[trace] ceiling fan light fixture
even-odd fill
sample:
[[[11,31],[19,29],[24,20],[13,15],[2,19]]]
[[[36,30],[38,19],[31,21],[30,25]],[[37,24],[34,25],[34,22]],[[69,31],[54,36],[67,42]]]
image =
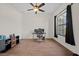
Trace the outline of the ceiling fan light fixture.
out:
[[[37,8],[32,9],[36,12],[37,11],[39,11],[39,9]]]
[[[33,10],[35,13],[36,15],[38,11],[45,12],[45,11],[39,8],[43,7],[45,4],[46,3],[41,3],[39,6],[36,2],[36,4],[30,3],[30,5],[34,8],[26,10],[29,11]]]

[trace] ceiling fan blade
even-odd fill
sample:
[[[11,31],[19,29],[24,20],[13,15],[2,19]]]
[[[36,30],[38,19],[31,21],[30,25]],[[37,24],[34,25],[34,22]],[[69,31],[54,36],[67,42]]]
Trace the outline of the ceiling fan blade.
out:
[[[37,8],[37,3],[35,5]]]
[[[30,11],[34,9],[29,9],[26,11]]]
[[[43,3],[39,5],[38,8],[39,8],[45,5],[45,3]]]
[[[39,10],[39,11],[44,12],[46,12],[44,10],[40,9]]]
[[[32,5],[34,7],[33,3],[30,3],[30,5]]]

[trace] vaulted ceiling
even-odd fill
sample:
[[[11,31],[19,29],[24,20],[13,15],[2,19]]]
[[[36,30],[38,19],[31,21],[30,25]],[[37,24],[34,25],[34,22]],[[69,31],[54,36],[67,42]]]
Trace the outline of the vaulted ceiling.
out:
[[[16,9],[20,12],[25,13],[34,13],[34,11],[27,11],[27,9],[29,9],[34,8],[28,3],[12,3],[8,4],[10,5]],[[41,13],[52,13],[63,4],[61,3],[44,3],[46,4],[42,7],[40,8],[46,11],[44,12],[38,12]]]

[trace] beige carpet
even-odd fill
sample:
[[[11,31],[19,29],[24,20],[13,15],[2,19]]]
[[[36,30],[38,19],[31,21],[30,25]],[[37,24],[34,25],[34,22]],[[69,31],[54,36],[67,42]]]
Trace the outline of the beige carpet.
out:
[[[4,53],[0,53],[0,55],[5,56],[66,56],[69,55],[67,56],[72,55],[72,53],[59,44],[56,42],[52,40],[46,40],[41,42],[37,42],[33,40],[29,39],[24,39],[26,40],[20,40],[20,43],[6,52]]]

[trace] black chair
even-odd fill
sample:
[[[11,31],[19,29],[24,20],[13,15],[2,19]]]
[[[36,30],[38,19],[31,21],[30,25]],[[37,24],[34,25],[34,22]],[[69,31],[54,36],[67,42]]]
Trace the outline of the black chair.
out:
[[[45,38],[44,33],[45,35],[44,29],[38,28],[39,29],[34,29],[34,33],[36,34],[39,39],[45,40]]]

